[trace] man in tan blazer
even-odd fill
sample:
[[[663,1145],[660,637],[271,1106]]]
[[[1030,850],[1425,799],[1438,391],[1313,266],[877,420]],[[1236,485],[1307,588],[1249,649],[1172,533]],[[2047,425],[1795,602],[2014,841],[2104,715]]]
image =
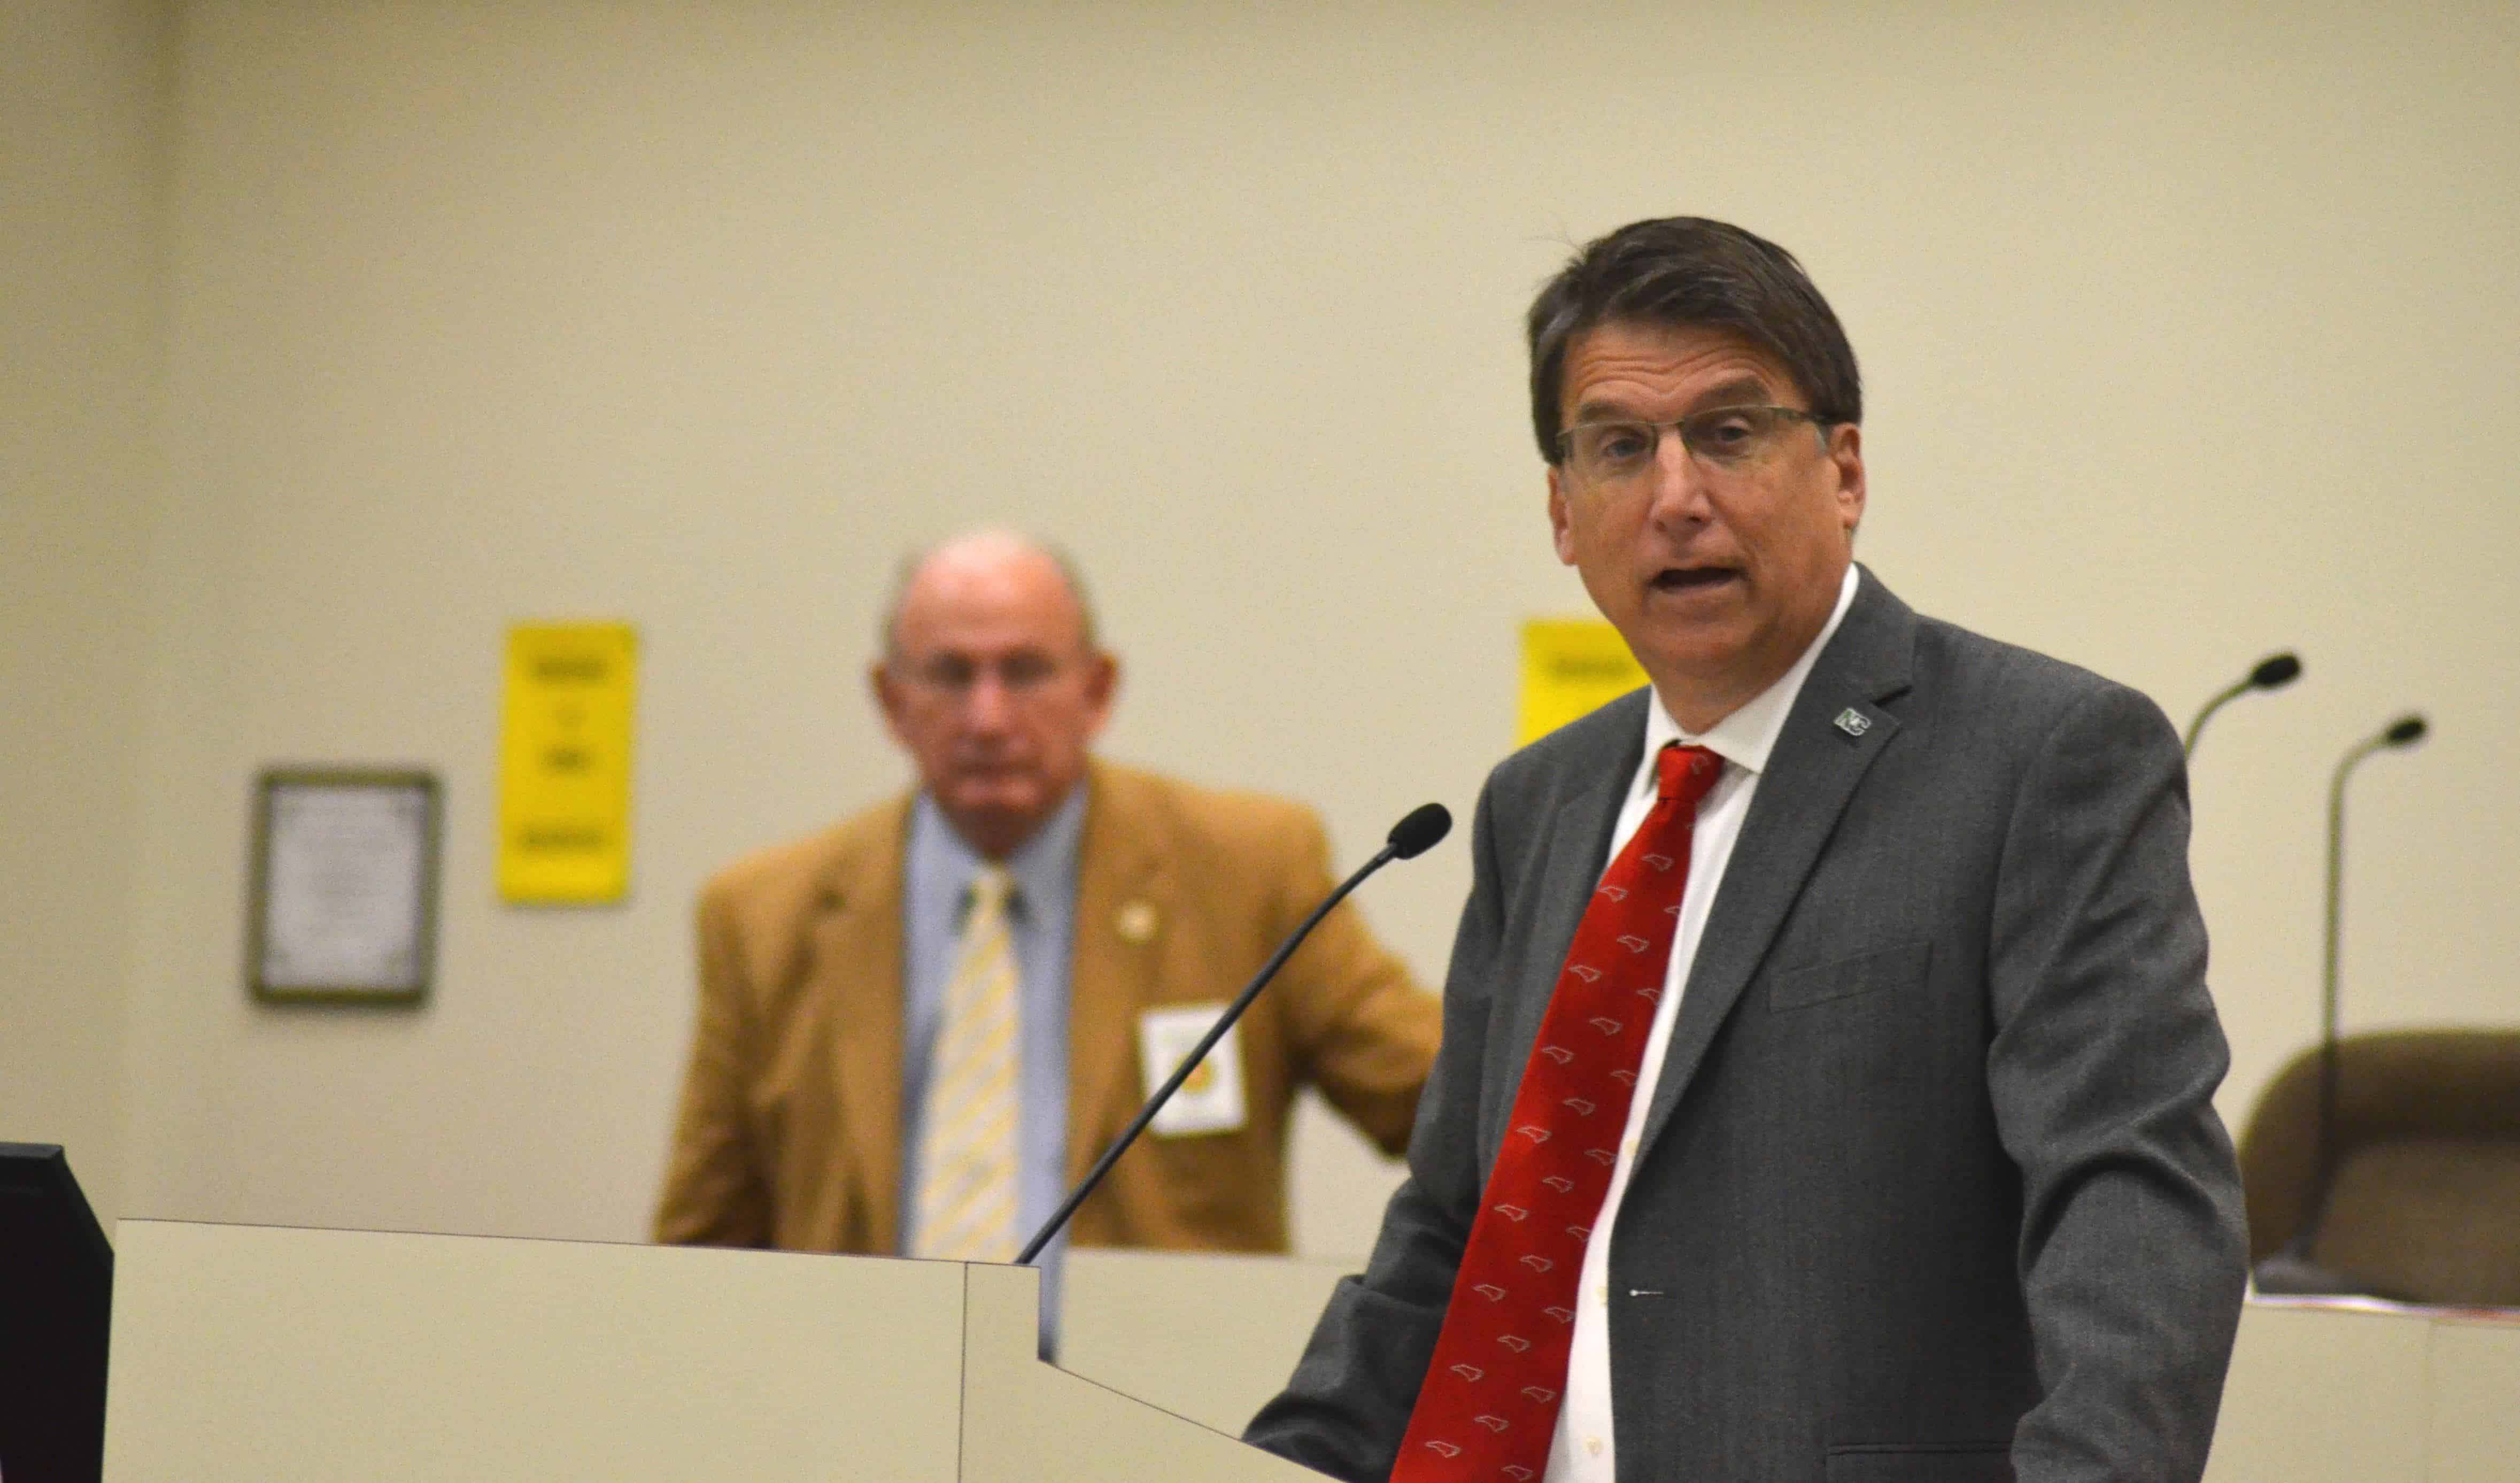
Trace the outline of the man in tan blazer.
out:
[[[1054,552],[1000,531],[949,541],[907,567],[872,681],[891,732],[919,766],[921,788],[820,832],[744,858],[707,883],[699,906],[699,997],[695,1043],[655,1232],[665,1241],[879,1253],[920,1249],[911,1176],[943,1011],[936,989],[971,869],[992,864],[1046,887],[1012,915],[1025,966],[1024,1235],[1091,1165],[1185,1046],[1332,885],[1326,833],[1308,808],[1259,794],[1215,791],[1088,757],[1116,692],[1116,661],[1097,646],[1080,586]],[[1086,1244],[1271,1251],[1285,1249],[1284,1168],[1288,1104],[1308,1081],[1387,1152],[1403,1150],[1439,1030],[1439,1007],[1345,904],[1329,916],[1225,1042],[1189,1089],[1197,1111],[1167,1137],[1160,1120],[1074,1217],[1071,1239]]]

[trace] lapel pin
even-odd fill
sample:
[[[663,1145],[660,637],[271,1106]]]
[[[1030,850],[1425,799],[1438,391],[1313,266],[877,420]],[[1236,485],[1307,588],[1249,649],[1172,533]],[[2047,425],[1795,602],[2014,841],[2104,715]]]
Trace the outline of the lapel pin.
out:
[[[1868,717],[1852,707],[1847,707],[1836,716],[1833,724],[1851,738],[1860,738],[1869,730],[1874,723]]]
[[[1157,914],[1151,904],[1143,900],[1132,900],[1121,907],[1117,913],[1115,926],[1123,941],[1133,945],[1142,945],[1153,939],[1157,925]]]

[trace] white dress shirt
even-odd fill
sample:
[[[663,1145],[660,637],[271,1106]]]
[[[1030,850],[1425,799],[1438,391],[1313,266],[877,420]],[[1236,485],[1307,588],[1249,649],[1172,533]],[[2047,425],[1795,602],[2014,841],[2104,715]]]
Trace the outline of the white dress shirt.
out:
[[[1788,671],[1765,691],[1698,737],[1680,729],[1658,693],[1647,710],[1642,759],[1619,815],[1608,859],[1615,860],[1658,797],[1657,756],[1667,742],[1706,746],[1725,759],[1724,771],[1698,807],[1689,865],[1662,997],[1658,1000],[1600,1217],[1592,1223],[1581,1274],[1567,1380],[1544,1483],[1612,1483],[1615,1478],[1607,1285],[1611,1236],[1666,1054],[1691,964],[1719,886],[1771,751],[1816,659],[1837,629],[1858,588],[1858,572],[1850,562],[1834,609],[1820,633]]]

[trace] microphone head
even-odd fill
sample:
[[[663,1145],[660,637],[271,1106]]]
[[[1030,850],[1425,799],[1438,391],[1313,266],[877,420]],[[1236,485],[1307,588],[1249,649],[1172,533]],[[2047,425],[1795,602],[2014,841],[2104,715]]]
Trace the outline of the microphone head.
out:
[[[1394,826],[1386,840],[1396,859],[1411,859],[1430,848],[1446,836],[1453,823],[1449,812],[1441,803],[1429,802],[1412,811]]]
[[[2393,748],[2407,746],[2422,739],[2428,732],[2427,722],[2420,714],[2410,713],[2393,722],[2383,734],[2382,741]]]
[[[2295,680],[2302,672],[2302,664],[2296,653],[2288,651],[2268,657],[2260,662],[2251,672],[2249,682],[2252,688],[2266,690],[2279,688]]]

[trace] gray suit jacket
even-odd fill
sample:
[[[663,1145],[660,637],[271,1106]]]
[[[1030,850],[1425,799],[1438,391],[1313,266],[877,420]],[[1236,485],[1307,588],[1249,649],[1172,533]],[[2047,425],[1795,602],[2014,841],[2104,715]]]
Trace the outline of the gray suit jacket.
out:
[[[2170,1483],[2202,1473],[2246,1277],[2242,1206],[2229,1142],[2210,1103],[2228,1056],[2204,982],[2206,936],[2188,879],[2185,782],[2176,734],[2148,699],[2087,672],[1914,614],[1867,572],[1847,617],[1813,668],[1763,775],[1692,966],[1610,1249],[1612,1393],[1620,1479],[1814,1483]],[[1392,1466],[1548,996],[1607,852],[1623,787],[1639,764],[1647,696],[1641,691],[1521,750],[1494,770],[1476,811],[1474,878],[1449,969],[1442,1048],[1369,1270],[1339,1284],[1287,1389],[1253,1420],[1248,1440],[1339,1478],[1382,1480]]]

